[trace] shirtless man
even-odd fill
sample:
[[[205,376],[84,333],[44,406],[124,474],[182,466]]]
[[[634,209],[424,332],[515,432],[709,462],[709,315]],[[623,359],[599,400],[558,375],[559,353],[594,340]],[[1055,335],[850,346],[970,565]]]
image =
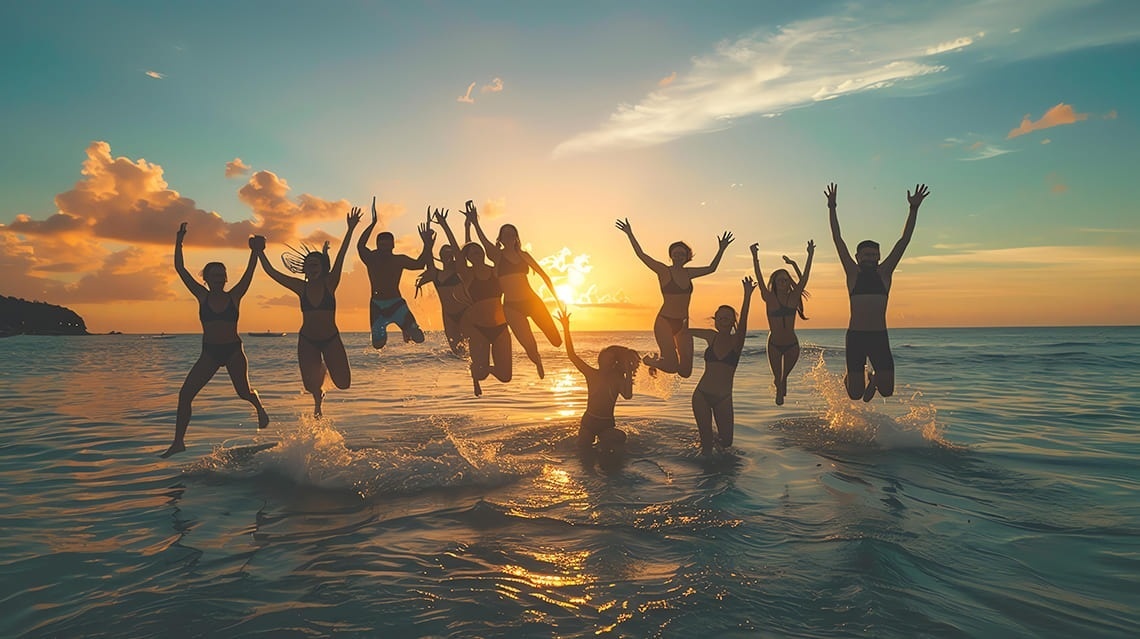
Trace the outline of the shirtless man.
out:
[[[371,286],[370,318],[372,347],[376,349],[382,349],[387,343],[387,326],[393,322],[400,327],[405,342],[424,343],[425,336],[400,292],[399,286],[404,270],[418,270],[424,268],[431,256],[434,234],[424,223],[419,226],[419,233],[424,245],[420,256],[414,259],[404,254],[394,254],[394,235],[387,231],[376,234],[376,250],[367,249],[367,241],[377,221],[376,199],[374,195],[372,206],[372,219],[358,240],[357,248],[360,259],[366,265]]]
[[[886,325],[886,309],[894,271],[912,237],[920,205],[930,192],[924,183],[916,185],[913,195],[908,189],[909,212],[901,237],[885,260],[880,263],[880,248],[878,243],[870,240],[860,242],[853,258],[841,236],[836,210],[837,186],[832,182],[825,191],[833,240],[846,275],[847,288],[849,292],[851,316],[845,342],[846,358],[845,385],[850,398],[869,402],[877,392],[885,396],[892,396],[894,389],[894,363],[890,348]],[[872,369],[866,372],[866,363],[869,359]]]

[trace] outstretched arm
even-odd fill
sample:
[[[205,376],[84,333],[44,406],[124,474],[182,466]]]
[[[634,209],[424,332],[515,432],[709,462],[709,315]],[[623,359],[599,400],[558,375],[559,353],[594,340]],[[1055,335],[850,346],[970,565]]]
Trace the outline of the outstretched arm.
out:
[[[177,233],[174,254],[174,267],[180,278],[185,285],[195,297],[201,298],[207,291],[205,287],[194,279],[185,267],[182,247],[184,238],[187,231],[187,222],[182,222]]]
[[[914,232],[919,208],[924,199],[929,195],[929,191],[925,184],[917,184],[913,194],[908,190],[907,195],[909,206],[909,211],[902,236],[885,260],[881,262],[881,267],[892,271],[896,267],[909,243]]]
[[[463,283],[467,284],[470,280],[471,267],[463,256],[457,239],[450,227],[447,221],[448,209],[435,209],[432,218],[434,222],[442,227],[455,253],[455,263],[456,273],[460,278]]]
[[[234,287],[230,289],[229,293],[236,303],[242,298],[247,291],[252,279],[254,271],[258,261],[258,255],[259,251],[255,248],[260,244],[263,250],[263,240],[259,240],[259,236],[254,236],[249,238],[250,253],[245,271]]]
[[[371,251],[367,248],[367,243],[370,235],[377,223],[378,219],[376,204],[376,197],[374,196],[372,201],[371,216],[371,222],[364,229],[361,235],[358,239],[357,245],[358,255],[363,261]]]
[[[803,279],[803,274],[799,266],[796,261],[785,255],[781,256],[785,263],[791,266],[795,272],[797,281]]]
[[[829,220],[833,239],[841,264],[846,272],[849,272],[856,267],[856,263],[844,241],[841,236],[840,228],[837,216],[837,185],[831,182],[824,192],[827,199],[827,203],[829,211]]]
[[[809,240],[807,246],[807,257],[802,275],[797,267],[796,270],[798,278],[798,282],[795,288],[797,293],[801,293],[806,289],[812,266],[815,247],[814,240]],[[795,264],[793,260],[792,264]]]
[[[574,348],[570,330],[570,314],[559,310],[556,315],[563,327],[563,331],[567,355],[570,360],[580,372],[588,377],[596,370],[579,357]]]
[[[766,301],[769,299],[769,291],[761,272],[758,255],[758,243],[753,243],[750,248],[752,254],[754,271],[756,278],[756,282],[761,294],[761,298]]]
[[[340,247],[329,275],[329,282],[331,289],[335,291],[339,283],[347,250],[353,231],[360,221],[363,213],[359,207],[353,207],[346,216],[347,231]]]
[[[652,270],[657,273],[668,269],[668,266],[656,260],[644,253],[633,232],[632,227],[627,218],[616,220],[615,226],[626,234],[637,257],[648,267]]]
[[[250,241],[250,247],[257,255],[259,262],[267,275],[276,282],[285,287],[298,294],[303,293],[305,281],[285,274],[275,269],[268,259],[265,254],[265,238],[261,236],[254,236]]]
[[[747,325],[750,308],[750,303],[751,297],[756,285],[750,276],[746,276],[742,281],[744,289],[743,297],[740,314],[737,324],[736,332],[737,344],[737,349],[743,349],[745,338],[746,340]]]
[[[468,225],[468,232],[472,226],[476,232],[478,238],[486,253],[488,258],[493,262],[498,263],[501,252],[496,244],[489,239],[485,234],[479,222],[477,210],[472,201],[468,200],[465,204],[464,214]]]
[[[734,239],[731,232],[725,231],[718,239],[718,250],[710,264],[705,267],[686,269],[688,271],[690,278],[695,278],[710,274],[716,271],[728,246]]]
[[[712,341],[716,334],[715,330],[703,328],[689,328],[689,332],[692,337],[703,339],[709,342]]]
[[[405,268],[413,269],[418,268],[422,268],[428,263],[432,261],[432,252],[435,239],[435,235],[434,231],[430,229],[430,224],[426,223],[421,223],[418,227],[418,232],[422,242],[423,247],[419,256],[412,261],[410,266],[405,266]]]

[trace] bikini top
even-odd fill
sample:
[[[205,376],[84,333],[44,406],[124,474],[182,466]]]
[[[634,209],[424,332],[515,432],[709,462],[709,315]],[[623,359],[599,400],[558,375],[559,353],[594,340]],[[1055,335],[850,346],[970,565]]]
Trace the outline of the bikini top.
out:
[[[503,294],[497,277],[492,275],[486,279],[480,279],[477,277],[473,277],[471,282],[468,286],[468,293],[473,301],[478,301],[486,299],[498,298]]]
[[[217,321],[238,322],[238,307],[234,303],[232,297],[227,294],[228,304],[222,311],[218,312],[214,311],[209,305],[208,300],[208,295],[202,297],[200,301],[199,316],[201,322]]]
[[[318,304],[314,306],[310,301],[307,294],[307,282],[300,296],[300,307],[303,312],[315,310],[335,310],[336,306],[335,297],[328,291],[327,287],[323,287],[323,294],[322,298]]]
[[[778,308],[767,311],[767,316],[771,318],[792,316],[796,315],[797,311],[796,307],[791,307],[781,304]]]
[[[727,364],[733,367],[737,367],[741,355],[740,351],[734,348],[722,358],[717,357],[712,343],[710,342],[704,353],[704,360],[706,363],[715,362],[719,362]]]
[[[856,282],[850,292],[850,296],[859,295],[882,295],[886,296],[888,292],[877,270],[868,270],[860,268],[857,275]]]
[[[691,279],[687,288],[683,288],[677,284],[670,272],[670,280],[661,286],[661,292],[667,294],[688,294],[693,292],[693,285]]]
[[[501,276],[511,274],[521,274],[525,275],[529,272],[530,268],[524,258],[517,262],[512,262],[501,255],[495,265],[497,274]]]

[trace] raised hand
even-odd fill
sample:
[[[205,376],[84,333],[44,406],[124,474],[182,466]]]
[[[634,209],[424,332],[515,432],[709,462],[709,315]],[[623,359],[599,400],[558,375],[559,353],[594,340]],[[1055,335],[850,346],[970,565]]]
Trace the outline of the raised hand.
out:
[[[177,233],[177,239],[182,241],[187,232],[187,222],[182,222]]]
[[[570,313],[566,312],[560,308],[555,314],[555,318],[559,320],[564,327],[568,328],[570,321]]]
[[[631,224],[629,222],[627,218],[615,220],[615,226],[627,235],[632,237],[633,233]]]
[[[836,207],[837,195],[837,185],[834,183],[830,183],[824,192],[827,199],[828,208],[832,208]]]
[[[785,263],[791,265],[795,266],[795,261],[786,255],[781,255],[782,258]]]
[[[814,255],[815,245],[814,240],[809,239],[806,250],[808,256]]]
[[[355,228],[362,218],[362,211],[360,207],[353,207],[346,216],[346,222],[349,229]]]
[[[758,257],[758,253],[759,245],[758,243],[752,243],[749,248],[754,258]]]
[[[322,252],[326,254],[328,254],[331,248],[331,243],[327,240],[323,243]]]
[[[907,198],[911,208],[916,210],[929,194],[929,190],[925,184],[916,184],[913,195],[910,190],[907,191]]]
[[[373,225],[377,223],[378,219],[376,204],[376,196],[373,196],[371,210],[371,221]]]
[[[433,214],[429,206],[429,218],[437,224],[442,226],[446,224],[449,210],[436,208]]]
[[[428,223],[420,223],[418,226],[419,235],[424,243],[425,244],[433,243],[435,239],[435,232],[430,227]]]
[[[477,209],[471,200],[465,201],[465,206],[463,213],[467,221],[472,223],[477,222],[478,216]]]
[[[756,286],[755,280],[751,276],[747,276],[742,279],[742,283],[744,287],[744,292],[747,294],[751,294]]]
[[[249,237],[248,243],[251,250],[258,253],[264,252],[266,245],[266,240],[265,236],[256,235]]]
[[[734,240],[732,233],[726,230],[722,235],[718,237],[718,243],[720,252],[721,251],[725,250]]]

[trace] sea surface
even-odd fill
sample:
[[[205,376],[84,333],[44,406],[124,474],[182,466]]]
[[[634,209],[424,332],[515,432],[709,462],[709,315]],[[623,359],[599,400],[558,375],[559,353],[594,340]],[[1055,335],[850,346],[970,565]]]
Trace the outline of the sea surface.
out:
[[[585,400],[584,381],[559,350],[544,344],[545,380],[519,351],[511,383],[486,382],[482,399],[473,397],[465,363],[448,352],[437,331],[422,345],[393,344],[376,353],[363,333],[345,335],[354,376],[350,390],[329,389],[323,421],[314,419],[296,367],[296,337],[244,338],[252,380],[274,422],[259,435],[254,414],[221,372],[196,399],[184,454],[159,460],[172,437],[178,389],[199,352],[200,335],[0,338],[0,636],[7,637],[902,637],[1135,637],[1140,624],[1140,328],[892,329],[898,383],[894,398],[852,403],[841,389],[843,331],[801,330],[802,353],[784,407],[775,406],[762,331],[750,334],[735,382],[736,444],[729,451],[701,456],[689,401],[703,365],[698,356],[692,379],[638,373],[634,399],[617,404],[618,424],[629,433],[628,454],[618,468],[601,468],[577,455],[573,439]],[[577,349],[589,360],[611,342],[653,351],[649,332],[577,333]]]

